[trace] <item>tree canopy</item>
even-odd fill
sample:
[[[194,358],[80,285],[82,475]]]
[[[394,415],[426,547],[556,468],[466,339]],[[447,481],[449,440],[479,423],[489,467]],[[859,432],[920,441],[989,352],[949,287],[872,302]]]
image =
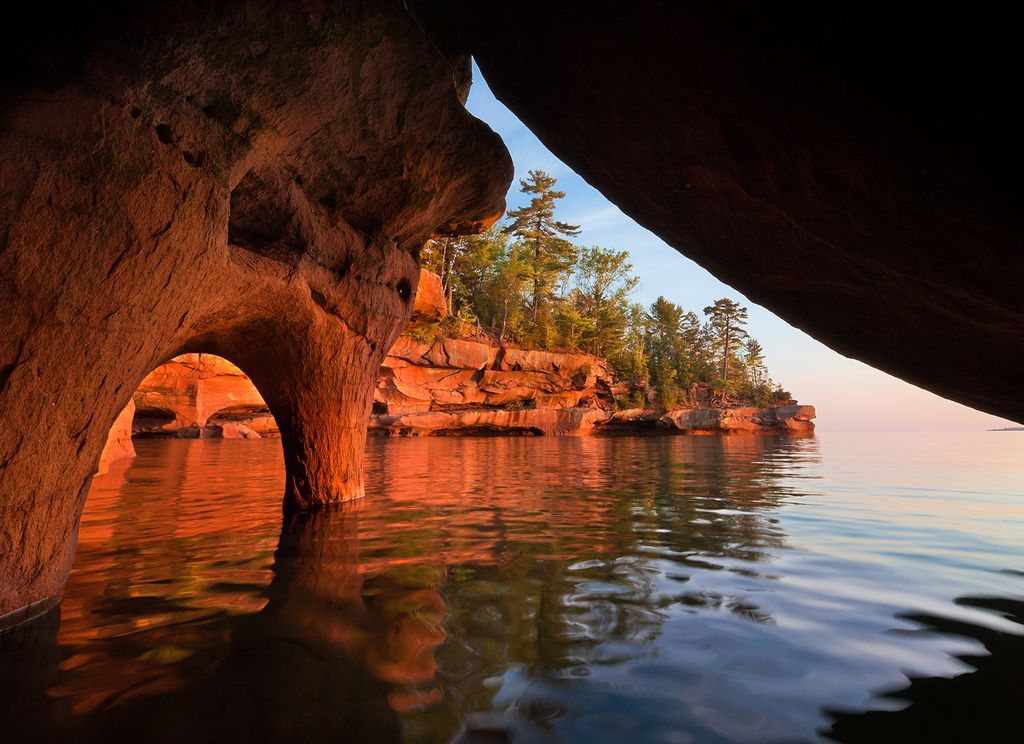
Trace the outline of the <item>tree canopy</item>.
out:
[[[423,266],[441,275],[449,312],[444,333],[456,335],[467,326],[496,338],[531,348],[578,350],[608,359],[617,373],[666,408],[693,401],[699,388],[718,402],[741,399],[763,405],[788,396],[768,376],[762,345],[746,331],[748,309],[725,297],[704,308],[706,320],[661,296],[647,308],[630,299],[639,285],[628,251],[598,246],[579,247],[569,239],[578,236],[582,228],[557,219],[558,200],[564,197],[552,176],[533,169],[521,182],[521,192],[530,198],[529,204],[509,212],[506,222],[476,236],[445,238],[427,243],[422,253]]]

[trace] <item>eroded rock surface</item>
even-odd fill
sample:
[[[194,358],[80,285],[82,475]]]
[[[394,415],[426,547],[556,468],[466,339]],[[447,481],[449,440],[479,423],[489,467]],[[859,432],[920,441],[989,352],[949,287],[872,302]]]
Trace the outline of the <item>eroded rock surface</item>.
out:
[[[658,422],[681,431],[696,433],[730,433],[737,432],[760,433],[775,431],[798,433],[809,433],[814,431],[813,419],[817,416],[814,407],[809,405],[789,405],[768,408],[740,407],[725,409],[718,408],[696,409],[674,409],[659,417]]]
[[[108,472],[112,463],[134,457],[136,453],[132,440],[132,425],[135,414],[135,406],[134,401],[129,401],[128,405],[123,409],[116,419],[109,433],[98,463],[96,473],[103,474]]]
[[[444,338],[424,342],[403,334],[384,359],[374,397],[376,414],[408,414],[429,411],[500,407],[519,403],[538,408],[571,408],[585,403],[611,405],[613,380],[605,360],[585,354],[528,351],[475,340]]]
[[[437,436],[496,433],[517,435],[578,436],[613,430],[657,428],[688,433],[804,433],[814,431],[814,407],[794,404],[763,408],[748,406],[717,407],[708,403],[706,390],[695,384],[681,405],[667,412],[653,408],[624,408],[624,400],[635,398],[638,391],[615,381],[604,359],[588,355],[517,349],[470,339],[437,338],[428,342],[402,334],[383,361],[375,390],[370,429],[396,436]],[[194,354],[178,357],[147,376],[134,396],[136,436],[214,437],[252,439],[278,434],[275,422],[249,378],[233,364],[212,356]]]
[[[72,12],[87,23],[77,29],[62,16],[44,24],[51,34],[13,42],[12,63],[0,89],[0,307],[4,321],[0,350],[0,617],[21,619],[55,603],[72,561],[78,518],[110,428],[146,374],[179,353],[206,352],[230,358],[252,378],[280,426],[287,472],[287,504],[307,507],[362,495],[361,459],[374,385],[384,355],[408,320],[419,272],[417,251],[430,234],[476,230],[499,217],[513,171],[500,138],[463,108],[468,65],[446,61],[399,3],[285,4],[256,0],[243,5],[195,3],[97,5]]]
[[[175,358],[146,375],[133,397],[135,411],[133,431],[136,435],[164,435],[198,438],[209,428],[226,437],[242,437],[243,433],[238,427],[229,425],[244,421],[247,430],[259,435],[261,424],[271,415],[263,399],[247,375],[227,360],[210,354],[185,354]]]

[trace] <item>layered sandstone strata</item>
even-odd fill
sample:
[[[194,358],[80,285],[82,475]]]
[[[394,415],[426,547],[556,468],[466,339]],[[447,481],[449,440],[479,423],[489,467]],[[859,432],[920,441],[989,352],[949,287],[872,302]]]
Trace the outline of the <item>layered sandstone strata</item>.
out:
[[[816,415],[814,407],[809,405],[787,405],[768,408],[747,407],[692,409],[673,409],[659,418],[657,423],[683,431],[697,433],[705,432],[714,433],[747,432],[752,433],[778,431],[797,433],[808,433],[814,430],[813,420]]]
[[[783,433],[794,434],[814,432],[815,408],[808,405],[789,405],[766,408],[744,407],[721,409],[676,408],[667,412],[646,408],[611,410],[594,407],[571,407],[558,409],[433,411],[429,412],[374,416],[370,430],[379,429],[396,436],[454,435],[465,434],[500,433],[531,435],[579,436],[604,432],[654,429],[692,434],[729,434],[734,433],[767,434]]]
[[[487,409],[519,404],[542,409],[565,409],[585,404],[595,406],[612,403],[611,387],[614,382],[605,360],[589,355],[525,350],[464,339],[438,338],[426,343],[407,336],[401,336],[384,359],[374,396],[374,413],[396,415],[449,410]]]
[[[694,433],[813,432],[814,407],[791,404],[767,408],[740,406],[726,408],[700,405],[702,389],[692,390],[689,403],[666,412],[653,408],[624,408],[622,401],[635,391],[616,383],[604,360],[590,355],[517,349],[477,340],[438,338],[428,342],[402,335],[385,358],[378,377],[369,428],[395,436],[436,436],[495,433],[528,435],[573,436],[625,429],[657,429]],[[228,361],[207,355],[182,355],[147,376],[135,395],[135,436],[256,438],[278,434],[274,419],[248,376]]]

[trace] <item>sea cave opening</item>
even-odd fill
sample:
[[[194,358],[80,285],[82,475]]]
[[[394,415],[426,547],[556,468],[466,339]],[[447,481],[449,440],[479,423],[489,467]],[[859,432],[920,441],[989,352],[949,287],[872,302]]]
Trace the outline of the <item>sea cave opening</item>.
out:
[[[419,2],[332,4],[295,14],[258,1],[193,19],[140,15],[138,25],[107,23],[129,42],[75,29],[75,37],[103,43],[76,65],[31,41],[55,87],[14,89],[0,170],[12,207],[0,233],[0,302],[11,327],[0,355],[0,740],[512,741],[998,739],[1014,729],[1024,631],[1022,446],[1006,416],[1020,413],[1019,383],[999,371],[1018,322],[1017,212],[1003,207],[1007,191],[972,164],[1008,161],[1003,128],[938,72],[936,92],[971,120],[898,101],[908,89],[927,104],[928,85],[905,85],[906,35],[890,49],[867,26],[794,22],[789,14],[681,9],[678,16],[546,8],[522,25]],[[951,58],[948,42],[928,30],[937,54],[912,54],[926,65]],[[980,409],[959,408],[856,359]],[[848,64],[866,49],[882,75],[855,79],[872,66]]]
[[[284,471],[280,434],[274,417],[251,379],[229,359],[208,353],[188,353],[174,357],[146,374],[110,431],[80,519],[79,542],[72,572],[107,551],[106,540],[115,535],[119,546],[140,545],[153,536],[154,523],[147,514],[158,514],[173,543],[179,539],[186,541],[198,535],[220,535],[222,541],[208,545],[211,556],[232,554],[244,562],[255,553],[238,545],[249,518],[280,518]],[[161,557],[147,570],[173,566],[175,549],[168,549],[166,565]],[[113,510],[134,517],[111,524],[105,516]]]

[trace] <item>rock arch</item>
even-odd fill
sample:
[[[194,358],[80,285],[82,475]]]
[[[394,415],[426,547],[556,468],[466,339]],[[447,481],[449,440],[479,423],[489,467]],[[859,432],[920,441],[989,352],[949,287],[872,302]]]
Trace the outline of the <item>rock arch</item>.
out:
[[[90,37],[87,49],[45,45],[26,57],[32,68],[3,89],[0,135],[0,298],[5,328],[0,343],[0,626],[34,617],[57,602],[73,556],[80,512],[108,432],[146,372],[180,353],[205,351],[233,360],[250,375],[282,428],[289,508],[349,500],[362,494],[360,463],[373,385],[382,358],[407,320],[418,275],[418,249],[431,233],[475,230],[500,216],[513,167],[499,138],[462,108],[467,69],[448,63],[397,3],[330,4],[295,7],[255,1],[244,6],[195,4],[117,10],[118,39]]]
[[[264,399],[245,373],[229,360],[212,354],[185,354],[172,359],[149,373],[134,394],[135,418],[132,433],[137,436],[150,436],[203,437],[211,435],[210,427],[221,421],[232,421],[261,416],[273,421]]]

